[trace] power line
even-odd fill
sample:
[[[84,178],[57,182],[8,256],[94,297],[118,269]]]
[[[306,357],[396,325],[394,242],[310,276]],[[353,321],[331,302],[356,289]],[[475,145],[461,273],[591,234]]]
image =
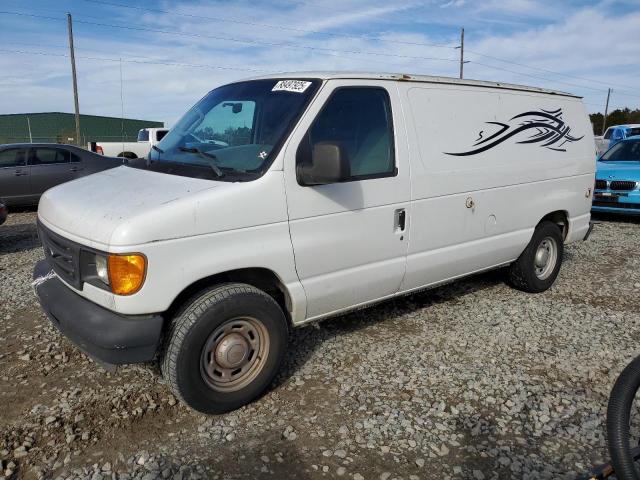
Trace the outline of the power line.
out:
[[[459,62],[455,59],[395,54],[388,53],[356,50],[344,50],[286,43],[266,42],[258,40],[251,40],[175,31],[125,25],[109,24],[84,20],[76,20],[76,23],[112,28],[197,38],[203,38],[235,42],[250,45],[279,47],[283,48],[299,50],[299,49],[317,51],[325,55],[338,56],[342,53],[358,55],[367,55],[406,59],[414,59],[434,61]],[[508,72],[514,74],[570,86],[581,89],[604,93],[606,90],[591,87],[507,69],[479,62],[473,60],[473,63],[493,69]],[[473,51],[466,51],[477,55],[520,66],[553,74],[571,77],[573,76],[545,69],[507,60]],[[62,18],[20,12],[0,11],[0,14],[6,14],[40,18],[48,20],[62,20]],[[146,10],[148,9],[98,0],[83,0],[88,2]],[[615,93],[620,96],[640,97],[640,95],[619,91]],[[198,18],[221,19],[216,17],[203,17],[187,14],[179,14],[186,16]],[[574,77],[595,83],[605,83],[580,77]],[[384,42],[386,39],[371,37],[370,39]],[[446,46],[433,44],[419,44],[415,45],[436,46]],[[171,65],[183,65],[190,66],[194,64],[183,64],[171,63]],[[344,57],[361,61],[365,59],[350,57]],[[269,26],[269,28],[279,28],[281,27]],[[157,62],[162,65],[169,63]],[[370,58],[366,61],[375,61]],[[259,24],[266,27],[266,24]],[[166,11],[156,10],[160,12]]]
[[[326,55],[349,59],[357,61],[372,63],[371,62],[387,65],[393,65],[398,66],[399,64],[394,62],[377,60],[373,59],[354,57],[347,56],[336,54],[326,53]],[[8,44],[21,46],[51,48],[62,48],[66,49],[68,47],[61,45],[28,43],[16,42],[5,42]],[[94,52],[107,55],[110,53],[100,50],[84,48],[80,47],[75,49],[90,52]],[[164,61],[164,59],[156,57],[153,57],[132,53],[135,57],[153,60]]]
[[[201,38],[240,43],[248,45],[277,47],[296,50],[309,50],[331,55],[343,53],[350,54],[379,56],[393,58],[414,59],[436,61],[459,62],[456,59],[394,54],[390,53],[355,50],[345,50],[321,47],[316,47],[308,45],[296,45],[288,43],[267,42],[260,40],[251,40],[184,32],[143,27],[138,27],[127,25],[120,25],[95,22],[84,20],[77,20],[74,22],[88,25],[122,29],[134,31],[139,31],[194,38]],[[5,14],[25,16],[50,20],[61,20],[61,18],[44,16],[19,12],[0,11],[0,14]]]
[[[4,42],[4,45],[14,45],[30,47],[55,48],[66,49],[69,47],[65,45],[47,44],[36,43],[14,42]],[[99,53],[100,54],[109,54],[102,50],[80,47],[75,47],[76,51],[80,50],[82,51]],[[154,60],[163,60],[156,57],[151,57],[137,54],[133,54],[137,56],[136,57],[149,59]]]
[[[344,53],[349,54],[378,56],[394,58],[413,59],[436,61],[441,61],[458,62],[456,59],[394,54],[381,52],[354,50],[346,50],[312,46],[308,45],[296,45],[288,43],[267,42],[260,40],[253,40],[241,39],[230,37],[224,37],[192,33],[155,29],[143,27],[137,27],[122,25],[109,24],[79,20],[78,23],[97,26],[147,32],[190,37],[212,39],[240,43],[249,45],[278,47],[297,50],[307,50],[334,53]]]
[[[450,45],[392,40],[374,36],[346,34],[342,33],[325,32],[275,25],[253,22],[222,17],[212,17],[158,9],[151,9],[144,7],[129,5],[101,0],[83,0],[91,3],[160,13],[198,19],[228,22],[253,26],[258,26],[280,30],[286,30],[323,35],[336,36],[369,40],[390,43],[418,46],[427,46],[429,47],[453,49],[457,47]],[[612,85],[624,88],[634,89],[634,87],[609,82],[609,83],[578,76],[563,73],[539,67],[529,65],[485,54],[475,51],[466,49],[468,53],[472,53],[479,56],[522,67],[566,77],[603,85],[608,86]],[[308,4],[307,2],[299,2],[297,3]]]
[[[155,9],[133,5],[105,1],[103,0],[83,0],[86,2],[108,6],[112,6],[164,14],[179,16],[201,20],[206,20],[226,22],[231,23],[275,29],[280,31],[285,30],[302,33],[359,39],[406,45],[453,49],[454,47],[450,45],[430,43],[414,42],[387,39],[378,36],[360,35],[304,29],[292,27],[262,23],[226,17],[213,17],[159,9]]]
[[[147,64],[173,66],[181,67],[202,68],[208,68],[224,70],[232,70],[265,73],[277,73],[276,71],[250,68],[216,65],[169,62],[128,59],[81,56],[76,56],[76,58],[88,60],[93,60],[115,62],[120,62],[140,64]],[[68,54],[60,54],[48,52],[39,52],[19,50],[0,49],[0,52],[9,53],[14,53],[32,55],[58,57],[68,57]]]
[[[635,89],[635,87],[608,82],[600,81],[578,76],[562,73],[547,69],[539,67],[529,65],[485,54],[475,51],[467,49],[467,52],[476,55],[506,63],[515,65],[552,74],[585,81],[599,84],[607,86],[611,85],[620,87],[625,88]]]
[[[493,69],[507,72],[519,75],[538,79],[553,83],[557,83],[566,85],[571,86],[582,89],[589,90],[600,93],[605,93],[608,91],[604,89],[598,89],[581,85],[576,84],[548,78],[517,71],[506,69],[492,65],[482,63],[475,61],[471,61],[471,63]],[[616,96],[629,97],[636,97],[640,98],[640,95],[633,94],[625,92],[616,91]]]
[[[534,78],[566,85],[587,90],[598,92],[606,92],[606,90],[594,88],[576,84],[548,78],[530,74],[507,69],[475,61],[471,61],[471,63],[493,69],[507,72],[518,75]]]
[[[120,62],[136,64],[145,64],[187,68],[205,68],[222,70],[245,71],[259,73],[278,73],[275,71],[256,69],[252,69],[240,67],[202,64],[180,63],[174,62],[140,60],[129,58],[112,58],[84,56],[76,56],[76,58],[94,61]],[[69,54],[59,54],[47,52],[39,52],[19,50],[0,49],[0,53],[14,53],[32,55],[58,57],[68,58]],[[586,102],[582,101],[586,105],[595,106],[599,108],[603,108],[603,104]],[[615,107],[618,108],[625,108],[623,107]]]
[[[323,9],[326,7],[319,2],[303,1],[297,0],[299,1],[293,1],[287,4],[294,6],[306,6]],[[355,9],[351,8],[337,7],[333,4],[331,8],[332,11],[353,14]],[[402,10],[409,10],[426,6],[422,3],[417,3],[413,2],[408,4],[402,5]],[[394,15],[398,12],[391,12],[391,15]],[[380,5],[370,5],[373,6],[382,6]]]

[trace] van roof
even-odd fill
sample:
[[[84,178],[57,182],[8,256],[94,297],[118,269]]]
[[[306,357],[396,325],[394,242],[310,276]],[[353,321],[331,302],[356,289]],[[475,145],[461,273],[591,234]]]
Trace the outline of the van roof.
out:
[[[445,84],[478,86],[511,90],[525,91],[578,98],[583,98],[580,96],[565,92],[535,87],[505,83],[437,76],[419,75],[395,73],[342,72],[313,71],[307,71],[303,72],[291,72],[266,75],[252,78],[255,79],[293,79],[318,78],[323,80],[334,79],[371,79],[380,80],[403,81],[425,83]]]

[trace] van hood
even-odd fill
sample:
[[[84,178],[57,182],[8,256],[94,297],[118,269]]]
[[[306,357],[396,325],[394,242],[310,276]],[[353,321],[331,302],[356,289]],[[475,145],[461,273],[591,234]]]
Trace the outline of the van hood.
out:
[[[71,181],[46,191],[39,203],[38,216],[45,224],[83,239],[91,246],[120,245],[133,245],[166,238],[166,223],[171,222],[171,229],[176,236],[194,234],[194,202],[171,209],[166,208],[169,204],[178,203],[203,191],[233,187],[233,184],[153,172],[122,166]]]

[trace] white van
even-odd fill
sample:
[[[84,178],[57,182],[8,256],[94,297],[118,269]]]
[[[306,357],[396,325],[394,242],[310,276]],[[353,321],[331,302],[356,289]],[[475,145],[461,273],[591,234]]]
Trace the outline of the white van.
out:
[[[215,88],[191,109],[145,159],[65,184],[45,192],[38,210],[39,230],[47,259],[36,265],[34,286],[43,308],[56,326],[88,354],[109,365],[159,360],[166,380],[180,400],[200,412],[213,413],[234,409],[254,399],[269,386],[284,355],[289,329],[359,307],[505,265],[511,285],[527,292],[542,292],[551,286],[559,272],[564,244],[586,239],[590,230],[590,212],[595,163],[591,125],[580,98],[569,94],[520,86],[447,78],[381,74],[303,73],[260,78]]]

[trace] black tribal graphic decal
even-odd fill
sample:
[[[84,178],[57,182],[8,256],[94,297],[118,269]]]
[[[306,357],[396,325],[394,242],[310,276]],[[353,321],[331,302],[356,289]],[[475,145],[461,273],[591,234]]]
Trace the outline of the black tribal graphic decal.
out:
[[[575,137],[570,135],[571,129],[562,118],[562,108],[552,111],[542,110],[525,112],[510,118],[509,123],[495,122],[486,122],[487,124],[499,126],[498,131],[486,137],[484,129],[480,131],[473,147],[477,147],[465,152],[454,153],[444,152],[445,154],[457,156],[465,156],[474,155],[488,150],[523,132],[527,132],[529,136],[524,140],[515,143],[522,144],[543,143],[539,146],[553,150],[563,152],[567,150],[563,147],[566,143],[577,142],[585,136]]]

